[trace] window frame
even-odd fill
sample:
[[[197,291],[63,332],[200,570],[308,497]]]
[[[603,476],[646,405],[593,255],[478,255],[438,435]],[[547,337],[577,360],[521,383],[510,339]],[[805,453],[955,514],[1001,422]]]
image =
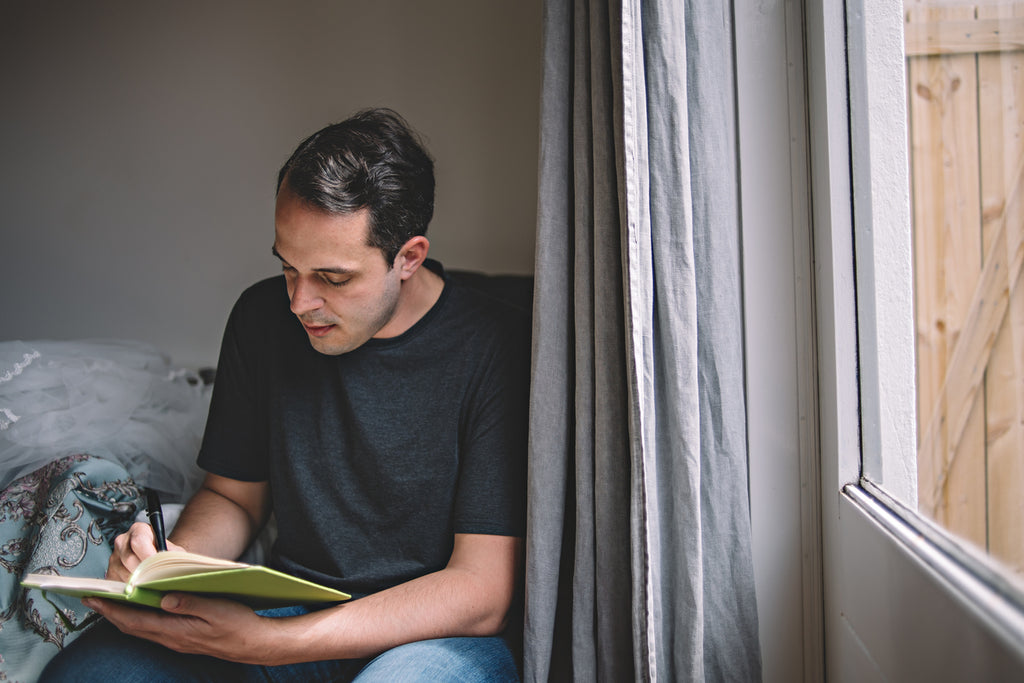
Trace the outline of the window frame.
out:
[[[912,325],[890,340],[874,333],[886,324],[887,271],[873,273],[871,298],[858,300],[856,264],[883,249],[887,238],[908,239],[909,209],[901,206],[910,185],[895,183],[855,196],[855,173],[864,173],[864,161],[892,164],[907,176],[905,140],[904,81],[897,75],[898,90],[871,88],[872,82],[849,78],[849,65],[877,58],[881,72],[902,70],[902,6],[899,0],[841,3],[830,0],[736,0],[733,7],[736,36],[738,139],[743,245],[744,311],[752,535],[765,681],[973,680],[1024,675],[1024,644],[1019,612],[1000,585],[1000,579],[970,566],[920,516],[861,477],[861,452],[878,454],[890,446],[916,461],[913,387]],[[874,377],[880,377],[879,360],[893,353],[904,361],[902,395],[864,392],[859,379],[868,362],[875,362]],[[857,228],[896,231],[873,240],[854,239],[854,215],[875,217]],[[904,261],[899,307],[910,321],[909,274]],[[897,403],[901,420],[885,423],[886,401]],[[872,114],[888,128],[888,135],[871,137]],[[885,202],[896,204],[898,217],[885,226]],[[869,304],[875,308],[866,326],[857,317]],[[862,436],[863,424],[892,430]],[[868,121],[851,119],[851,101],[862,98],[854,111]],[[883,480],[912,482],[898,471]],[[871,114],[887,100],[899,106]]]
[[[862,445],[861,489],[928,540],[929,545],[963,565],[1019,607],[1024,607],[1024,595],[989,558],[957,539],[917,511],[917,469],[913,259],[906,98],[905,88],[892,87],[893,83],[906,83],[904,41],[900,0],[890,0],[896,8],[885,7],[880,1],[848,0],[847,34],[853,183],[853,203]]]
[[[902,19],[902,0],[847,0],[845,6],[825,0],[806,0],[805,17],[817,325],[819,428],[822,463],[822,512],[825,595],[826,668],[829,680],[962,679],[964,675],[1024,675],[1024,609],[1013,588],[985,559],[974,555],[916,512],[916,437],[912,261]],[[880,487],[864,476],[865,471],[882,481]],[[843,55],[834,46],[846,45]]]

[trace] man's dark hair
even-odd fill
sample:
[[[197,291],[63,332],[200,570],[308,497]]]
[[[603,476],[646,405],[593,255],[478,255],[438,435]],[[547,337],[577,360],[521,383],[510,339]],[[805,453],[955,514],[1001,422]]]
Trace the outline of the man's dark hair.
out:
[[[306,138],[279,171],[277,192],[286,184],[288,189],[310,205],[331,214],[346,214],[368,208],[370,224],[369,246],[381,249],[390,269],[401,247],[412,237],[425,234],[433,213],[435,184],[432,160],[416,135],[401,116],[391,109],[366,109],[341,122],[328,126]]]

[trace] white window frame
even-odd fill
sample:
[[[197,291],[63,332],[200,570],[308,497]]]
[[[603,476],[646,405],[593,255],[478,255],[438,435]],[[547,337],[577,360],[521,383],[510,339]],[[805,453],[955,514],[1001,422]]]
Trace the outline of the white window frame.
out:
[[[1001,584],[960,553],[916,513],[916,441],[912,260],[903,39],[901,0],[847,0],[845,13],[829,0],[811,0],[806,4],[810,124],[812,159],[812,204],[817,263],[819,386],[834,386],[834,392],[820,392],[825,586],[826,671],[830,680],[1009,680],[1024,677],[1024,613]],[[865,470],[881,480],[884,490],[870,486],[860,474]],[[845,44],[847,64],[832,46]],[[852,438],[859,417],[860,440]],[[850,324],[856,324],[857,337],[850,337]],[[846,238],[854,234],[853,252]],[[820,250],[830,243],[840,249]],[[834,325],[824,324],[832,312]],[[819,295],[830,290],[832,300]]]
[[[734,0],[740,164],[752,526],[765,681],[1024,680],[1024,618],[1006,583],[916,514],[916,471],[911,252],[901,0]],[[862,480],[862,453],[868,470],[883,481],[885,491]]]

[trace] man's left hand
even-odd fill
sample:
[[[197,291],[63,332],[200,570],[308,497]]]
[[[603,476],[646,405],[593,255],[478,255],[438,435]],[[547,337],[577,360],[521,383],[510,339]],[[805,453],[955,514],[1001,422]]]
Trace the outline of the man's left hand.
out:
[[[230,600],[205,598],[190,594],[170,593],[163,597],[160,611],[134,607],[111,601],[91,598],[82,603],[101,614],[122,632],[149,640],[179,652],[208,655],[232,661],[257,664],[267,663],[271,654],[267,645],[271,640],[266,637],[272,619],[261,617],[244,605]]]

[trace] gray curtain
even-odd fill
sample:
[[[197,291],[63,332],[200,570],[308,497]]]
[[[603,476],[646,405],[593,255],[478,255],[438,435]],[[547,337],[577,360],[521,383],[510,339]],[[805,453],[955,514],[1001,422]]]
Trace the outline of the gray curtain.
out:
[[[539,217],[535,291],[524,666],[526,681],[760,681],[760,660],[750,543],[745,430],[731,5],[721,0],[547,0],[545,12]]]

